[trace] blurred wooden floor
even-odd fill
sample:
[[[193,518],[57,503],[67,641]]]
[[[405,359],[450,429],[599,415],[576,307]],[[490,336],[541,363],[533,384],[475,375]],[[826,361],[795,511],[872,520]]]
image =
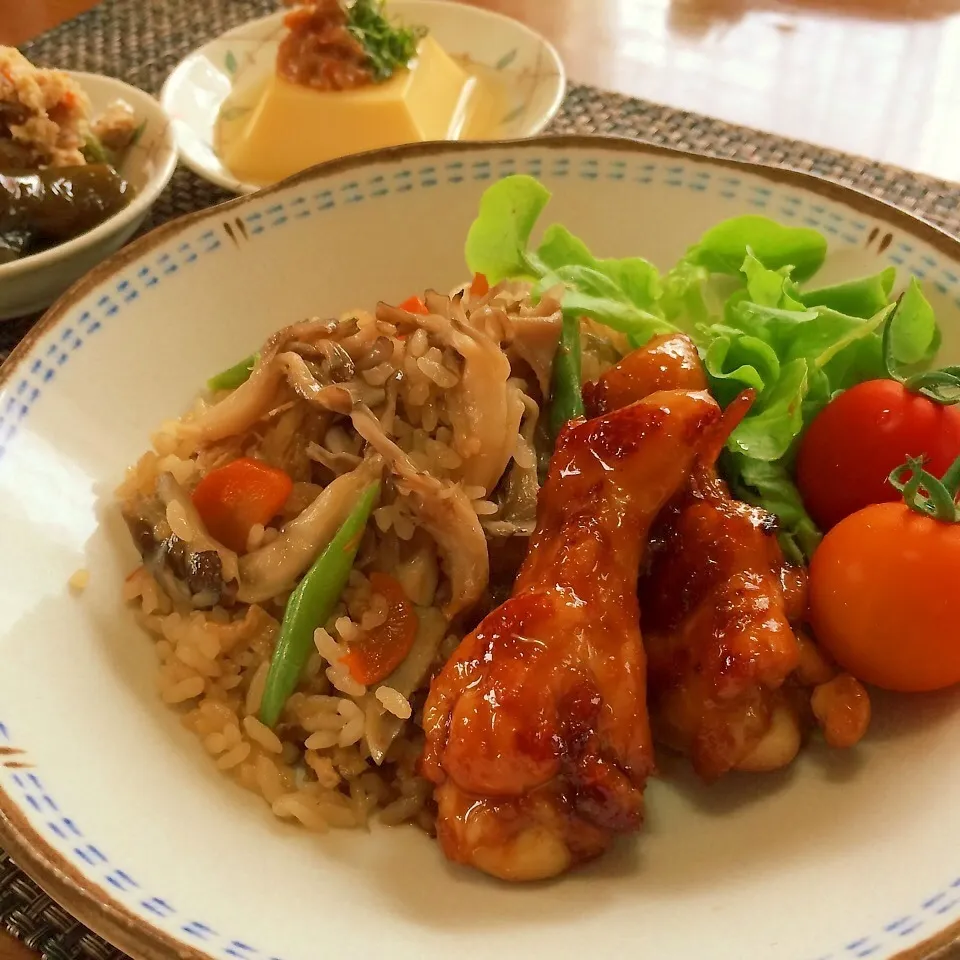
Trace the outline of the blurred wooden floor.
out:
[[[466,0],[517,17],[547,35],[559,47],[573,79],[790,136],[960,181],[960,0]],[[0,43],[18,43],[95,4],[93,0],[0,0]]]

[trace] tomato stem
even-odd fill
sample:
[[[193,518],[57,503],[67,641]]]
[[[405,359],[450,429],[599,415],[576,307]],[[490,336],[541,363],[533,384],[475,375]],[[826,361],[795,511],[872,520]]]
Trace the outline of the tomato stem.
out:
[[[948,406],[960,403],[960,366],[955,366],[936,371],[931,371],[918,374],[901,381],[906,388],[912,392],[919,393],[940,404]]]
[[[941,405],[948,406],[960,403],[960,366],[949,366],[941,369],[909,374],[901,368],[893,352],[893,326],[903,299],[902,293],[883,327],[882,348],[884,365],[888,376],[902,385],[911,392],[920,394]]]
[[[958,493],[960,493],[960,457],[958,457],[948,469],[941,479],[943,485],[950,494],[955,502],[957,499]]]
[[[923,469],[923,458],[908,458],[907,462],[892,471],[888,478],[889,482],[902,493],[905,504],[916,512],[944,523],[960,523],[960,508],[956,502],[957,494],[960,489],[960,457],[958,457],[940,480]]]

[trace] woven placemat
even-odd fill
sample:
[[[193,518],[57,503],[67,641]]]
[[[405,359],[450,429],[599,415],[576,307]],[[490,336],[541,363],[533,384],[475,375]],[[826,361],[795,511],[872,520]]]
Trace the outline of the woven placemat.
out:
[[[574,84],[570,89],[550,132],[619,135],[708,154],[771,163],[814,173],[866,191],[908,210],[960,236],[960,186],[803,143],[784,139],[695,114]],[[272,0],[106,0],[99,7],[55,29],[20,49],[38,65],[64,67],[115,76],[156,95],[174,65],[195,46],[246,20],[272,12],[278,4]],[[0,924],[50,960],[115,960],[124,956],[87,930],[51,901],[0,851]],[[154,208],[147,229],[172,218],[224,200],[229,195],[181,168]],[[36,317],[0,324],[0,360],[4,359]]]

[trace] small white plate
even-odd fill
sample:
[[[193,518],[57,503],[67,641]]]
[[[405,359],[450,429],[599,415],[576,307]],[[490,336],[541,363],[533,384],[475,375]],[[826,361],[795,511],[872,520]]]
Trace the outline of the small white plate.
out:
[[[113,78],[88,73],[68,71],[89,96],[95,117],[118,98],[133,106],[136,117],[145,124],[143,131],[124,159],[120,172],[135,189],[135,196],[127,206],[91,230],[71,240],[39,253],[0,266],[0,321],[35,312],[48,306],[80,277],[122,245],[137,229],[172,176],[178,162],[171,125],[156,100],[140,90]]]
[[[449,54],[505,73],[508,102],[502,118],[485,139],[496,140],[519,139],[539,134],[559,110],[565,91],[565,71],[557,51],[546,39],[518,21],[491,11],[446,0],[390,0],[389,14],[407,24],[423,24]],[[199,176],[231,191],[242,194],[255,192],[260,187],[235,178],[217,153],[216,132],[221,107],[236,87],[254,84],[273,70],[279,42],[284,33],[283,11],[230,30],[189,55],[176,67],[162,88],[160,102],[172,120],[181,160]]]

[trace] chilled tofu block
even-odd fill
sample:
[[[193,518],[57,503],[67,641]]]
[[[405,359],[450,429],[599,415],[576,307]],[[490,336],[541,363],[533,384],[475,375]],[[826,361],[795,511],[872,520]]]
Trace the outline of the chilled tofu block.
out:
[[[235,176],[249,182],[269,184],[320,162],[346,154],[403,143],[459,137],[464,126],[471,90],[477,80],[460,67],[429,34],[420,43],[417,59],[386,82],[343,91],[320,91],[291,83],[273,74],[243,131],[226,152],[225,159]]]

